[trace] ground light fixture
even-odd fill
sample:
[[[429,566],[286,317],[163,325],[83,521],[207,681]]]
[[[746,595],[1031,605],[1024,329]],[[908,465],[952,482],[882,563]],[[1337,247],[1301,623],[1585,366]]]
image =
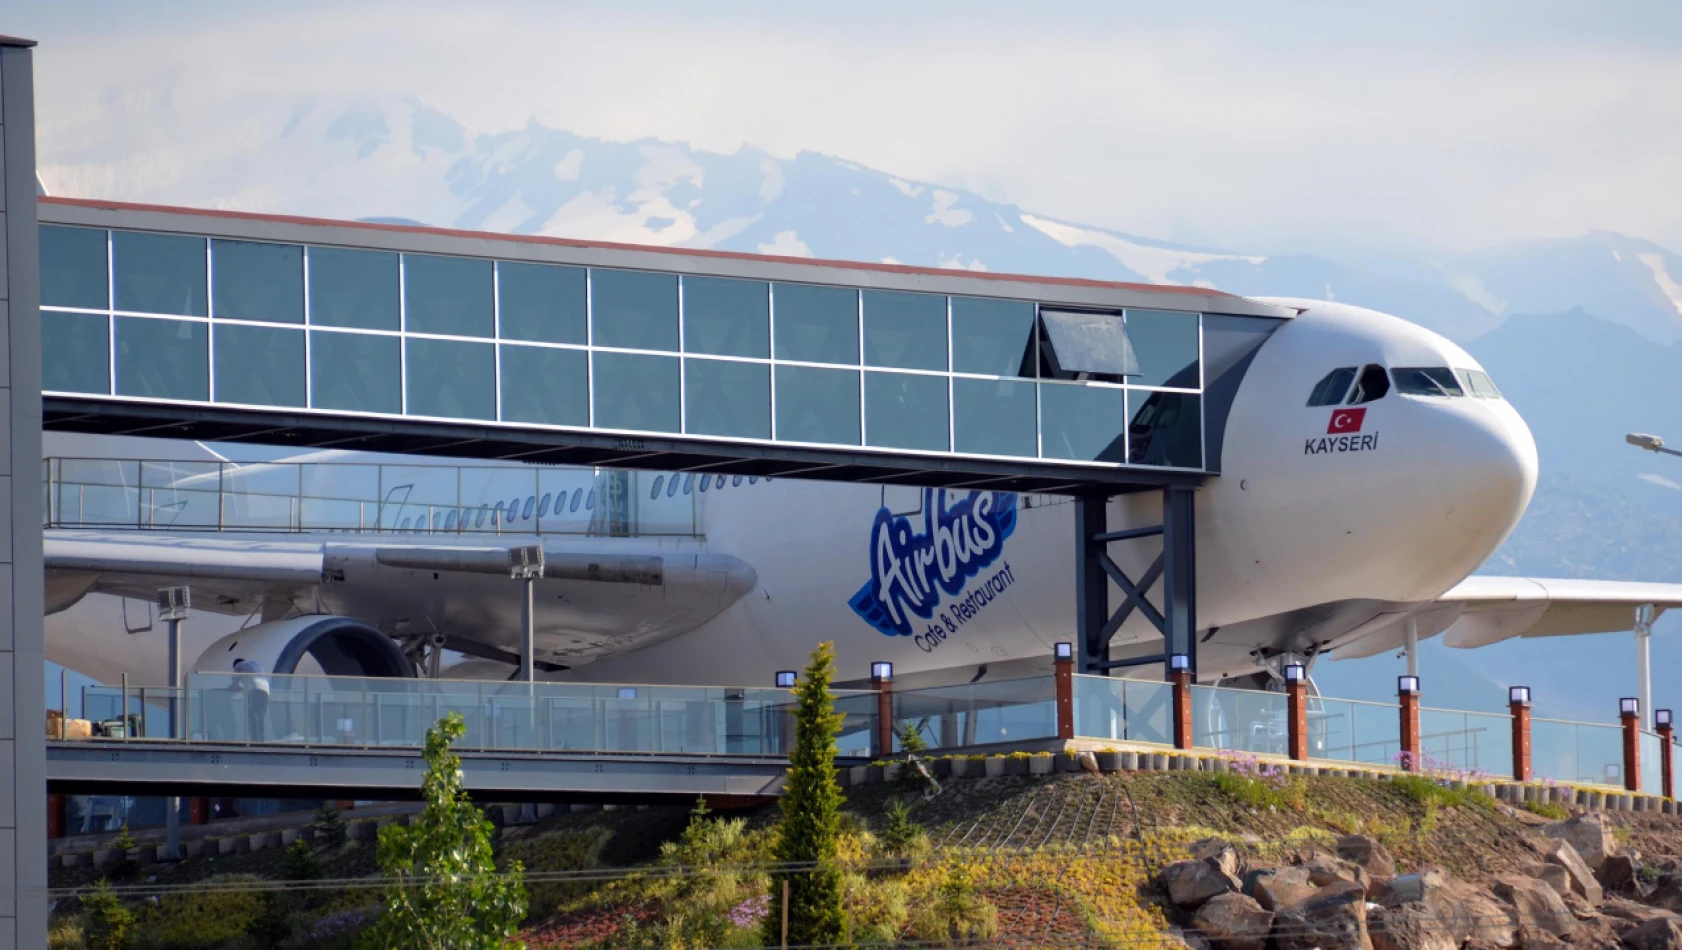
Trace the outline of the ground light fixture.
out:
[[[617,698],[623,700],[637,699],[637,689],[634,687],[620,687],[617,691]]]
[[[793,688],[796,683],[798,675],[796,671],[786,670],[775,673],[775,683],[777,688]]]
[[[1527,686],[1513,686],[1509,688],[1509,703],[1528,705],[1531,703],[1531,689]]]
[[[1073,644],[1069,642],[1058,642],[1054,644],[1054,655],[1056,660],[1063,661],[1071,660],[1073,657]]]
[[[1672,710],[1668,709],[1656,709],[1655,714],[1655,726],[1668,726],[1673,724]]]
[[[1639,714],[1639,700],[1635,697],[1622,697],[1619,702],[1620,714],[1626,716],[1634,716]]]
[[[1402,675],[1398,677],[1397,686],[1398,693],[1402,695],[1417,695],[1420,691],[1420,678],[1416,675]]]
[[[1284,672],[1287,683],[1300,683],[1306,681],[1306,671],[1304,666],[1299,663],[1288,664],[1284,669]]]
[[[1187,672],[1190,668],[1190,657],[1186,654],[1175,653],[1169,657],[1169,669],[1173,672]]]
[[[893,664],[890,662],[879,661],[871,663],[871,680],[886,682],[892,680],[893,676]]]

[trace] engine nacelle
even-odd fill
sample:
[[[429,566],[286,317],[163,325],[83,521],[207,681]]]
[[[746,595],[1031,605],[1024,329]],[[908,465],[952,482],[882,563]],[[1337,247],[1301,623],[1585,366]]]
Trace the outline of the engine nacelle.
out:
[[[353,618],[329,615],[308,615],[263,623],[234,632],[210,645],[194,662],[191,670],[201,673],[230,673],[237,658],[258,662],[266,673],[287,674],[296,672],[298,664],[306,655],[312,657],[326,674],[337,676],[414,677],[415,669],[392,638],[368,624]]]

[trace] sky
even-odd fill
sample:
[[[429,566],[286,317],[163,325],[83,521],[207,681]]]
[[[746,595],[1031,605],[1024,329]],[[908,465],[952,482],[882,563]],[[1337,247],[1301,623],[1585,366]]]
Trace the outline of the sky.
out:
[[[66,176],[141,201],[149,187],[277,133],[269,117],[311,98],[416,96],[481,134],[518,128],[530,121],[608,140],[659,138],[726,153],[748,144],[786,158],[813,149],[910,178],[959,186],[1044,215],[1204,246],[1351,254],[1364,250],[1461,249],[1608,229],[1682,248],[1682,4],[1665,0],[1588,5],[1537,1],[1408,4],[1082,3],[613,4],[368,2],[355,4],[69,0],[0,10],[0,31],[39,39],[36,79],[42,167],[101,170],[93,177]]]

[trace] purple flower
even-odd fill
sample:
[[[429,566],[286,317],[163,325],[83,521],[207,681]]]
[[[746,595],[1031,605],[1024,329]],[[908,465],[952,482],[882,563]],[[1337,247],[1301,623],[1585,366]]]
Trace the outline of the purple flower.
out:
[[[727,913],[727,919],[733,926],[741,928],[756,927],[769,911],[769,896],[761,896],[743,901]]]

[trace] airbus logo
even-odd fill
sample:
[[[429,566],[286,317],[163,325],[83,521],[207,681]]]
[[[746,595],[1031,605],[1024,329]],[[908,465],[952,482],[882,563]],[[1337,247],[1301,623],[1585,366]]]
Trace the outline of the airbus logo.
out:
[[[964,588],[998,559],[1016,524],[1016,495],[972,490],[966,494],[926,489],[920,525],[883,507],[877,512],[870,534],[871,578],[848,602],[858,616],[882,633],[891,636],[917,636],[920,648],[933,649],[922,640],[924,636],[937,643],[977,614],[1015,580],[1006,563],[970,592]],[[917,633],[920,620],[930,622],[922,635]]]

